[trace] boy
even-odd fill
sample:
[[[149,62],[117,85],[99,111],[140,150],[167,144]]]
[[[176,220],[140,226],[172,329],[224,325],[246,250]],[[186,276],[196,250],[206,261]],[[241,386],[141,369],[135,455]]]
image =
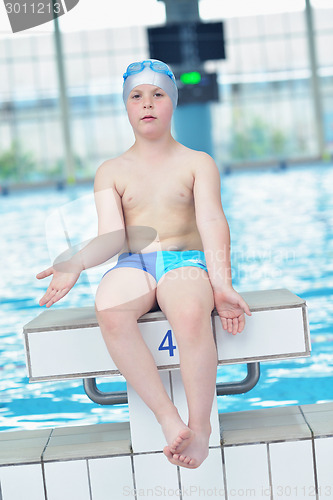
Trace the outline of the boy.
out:
[[[230,242],[228,225],[221,204],[219,172],[212,158],[205,153],[191,150],[175,141],[171,134],[171,118],[177,103],[177,89],[174,76],[166,64],[154,59],[130,64],[124,76],[123,98],[135,137],[134,145],[119,157],[105,162],[97,170],[94,187],[98,221],[98,236],[74,256],[63,256],[50,268],[37,275],[39,279],[53,275],[51,283],[39,304],[48,307],[68,293],[77,280],[82,270],[104,262],[115,254],[120,253],[117,265],[103,276],[96,294],[95,305],[97,318],[110,355],[123,375],[153,412],[161,425],[167,442],[164,452],[171,463],[189,468],[197,468],[208,455],[211,409],[215,391],[217,359],[216,349],[211,328],[211,313],[215,305],[225,330],[233,334],[244,330],[244,313],[251,315],[248,305],[232,287],[229,250]],[[189,419],[186,425],[165,391],[152,356],[141,336],[137,323],[138,318],[158,306],[165,314],[172,327],[179,348],[181,372],[187,399]]]

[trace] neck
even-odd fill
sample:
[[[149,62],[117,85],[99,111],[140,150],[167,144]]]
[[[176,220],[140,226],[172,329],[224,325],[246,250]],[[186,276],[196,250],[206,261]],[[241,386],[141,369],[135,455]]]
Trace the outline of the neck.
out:
[[[160,157],[166,154],[170,154],[171,150],[177,143],[170,133],[155,139],[149,138],[137,137],[134,144],[131,149],[134,150],[139,157],[149,159],[157,156]]]

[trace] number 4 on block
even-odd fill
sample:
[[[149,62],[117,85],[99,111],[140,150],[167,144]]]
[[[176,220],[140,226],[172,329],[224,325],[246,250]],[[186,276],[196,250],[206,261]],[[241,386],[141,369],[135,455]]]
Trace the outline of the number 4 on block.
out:
[[[169,356],[174,356],[174,351],[177,347],[173,344],[172,331],[173,330],[169,329],[163,339],[158,349],[159,351],[165,350],[169,351]]]

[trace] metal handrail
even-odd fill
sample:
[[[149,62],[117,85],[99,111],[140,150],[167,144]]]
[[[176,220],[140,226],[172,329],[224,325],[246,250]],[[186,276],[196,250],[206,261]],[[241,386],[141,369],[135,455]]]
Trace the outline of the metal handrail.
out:
[[[260,362],[254,362],[252,363],[247,363],[247,373],[246,377],[242,380],[238,382],[222,383],[217,383],[217,395],[220,396],[225,395],[229,395],[242,394],[248,392],[258,383],[260,376]]]
[[[242,394],[249,391],[258,383],[260,376],[260,362],[255,362],[253,363],[247,363],[247,376],[242,380],[238,382],[222,383],[218,383],[216,386],[218,396],[227,395]],[[96,383],[96,378],[83,378],[83,384],[86,395],[94,402],[100,405],[109,405],[128,404],[127,391],[111,392],[104,392],[99,390]]]
[[[96,378],[84,378],[83,381],[83,385],[87,396],[94,402],[100,405],[109,405],[126,404],[128,403],[127,392],[125,391],[110,392],[106,392],[100,391],[97,387],[96,382]]]

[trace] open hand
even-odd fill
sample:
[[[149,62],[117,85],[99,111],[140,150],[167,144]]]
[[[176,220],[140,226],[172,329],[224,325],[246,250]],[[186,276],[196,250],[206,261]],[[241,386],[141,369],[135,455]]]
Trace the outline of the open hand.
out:
[[[43,279],[49,276],[53,275],[52,279],[48,287],[46,292],[39,302],[39,305],[42,306],[46,304],[46,307],[49,307],[62,298],[69,292],[76,282],[80,276],[80,272],[65,272],[57,271],[53,266],[35,275],[37,279]]]
[[[223,328],[234,335],[241,332],[244,328],[245,324],[245,318],[244,313],[251,317],[251,312],[248,305],[240,295],[231,287],[219,291],[214,290],[214,294],[215,306],[222,323]]]

